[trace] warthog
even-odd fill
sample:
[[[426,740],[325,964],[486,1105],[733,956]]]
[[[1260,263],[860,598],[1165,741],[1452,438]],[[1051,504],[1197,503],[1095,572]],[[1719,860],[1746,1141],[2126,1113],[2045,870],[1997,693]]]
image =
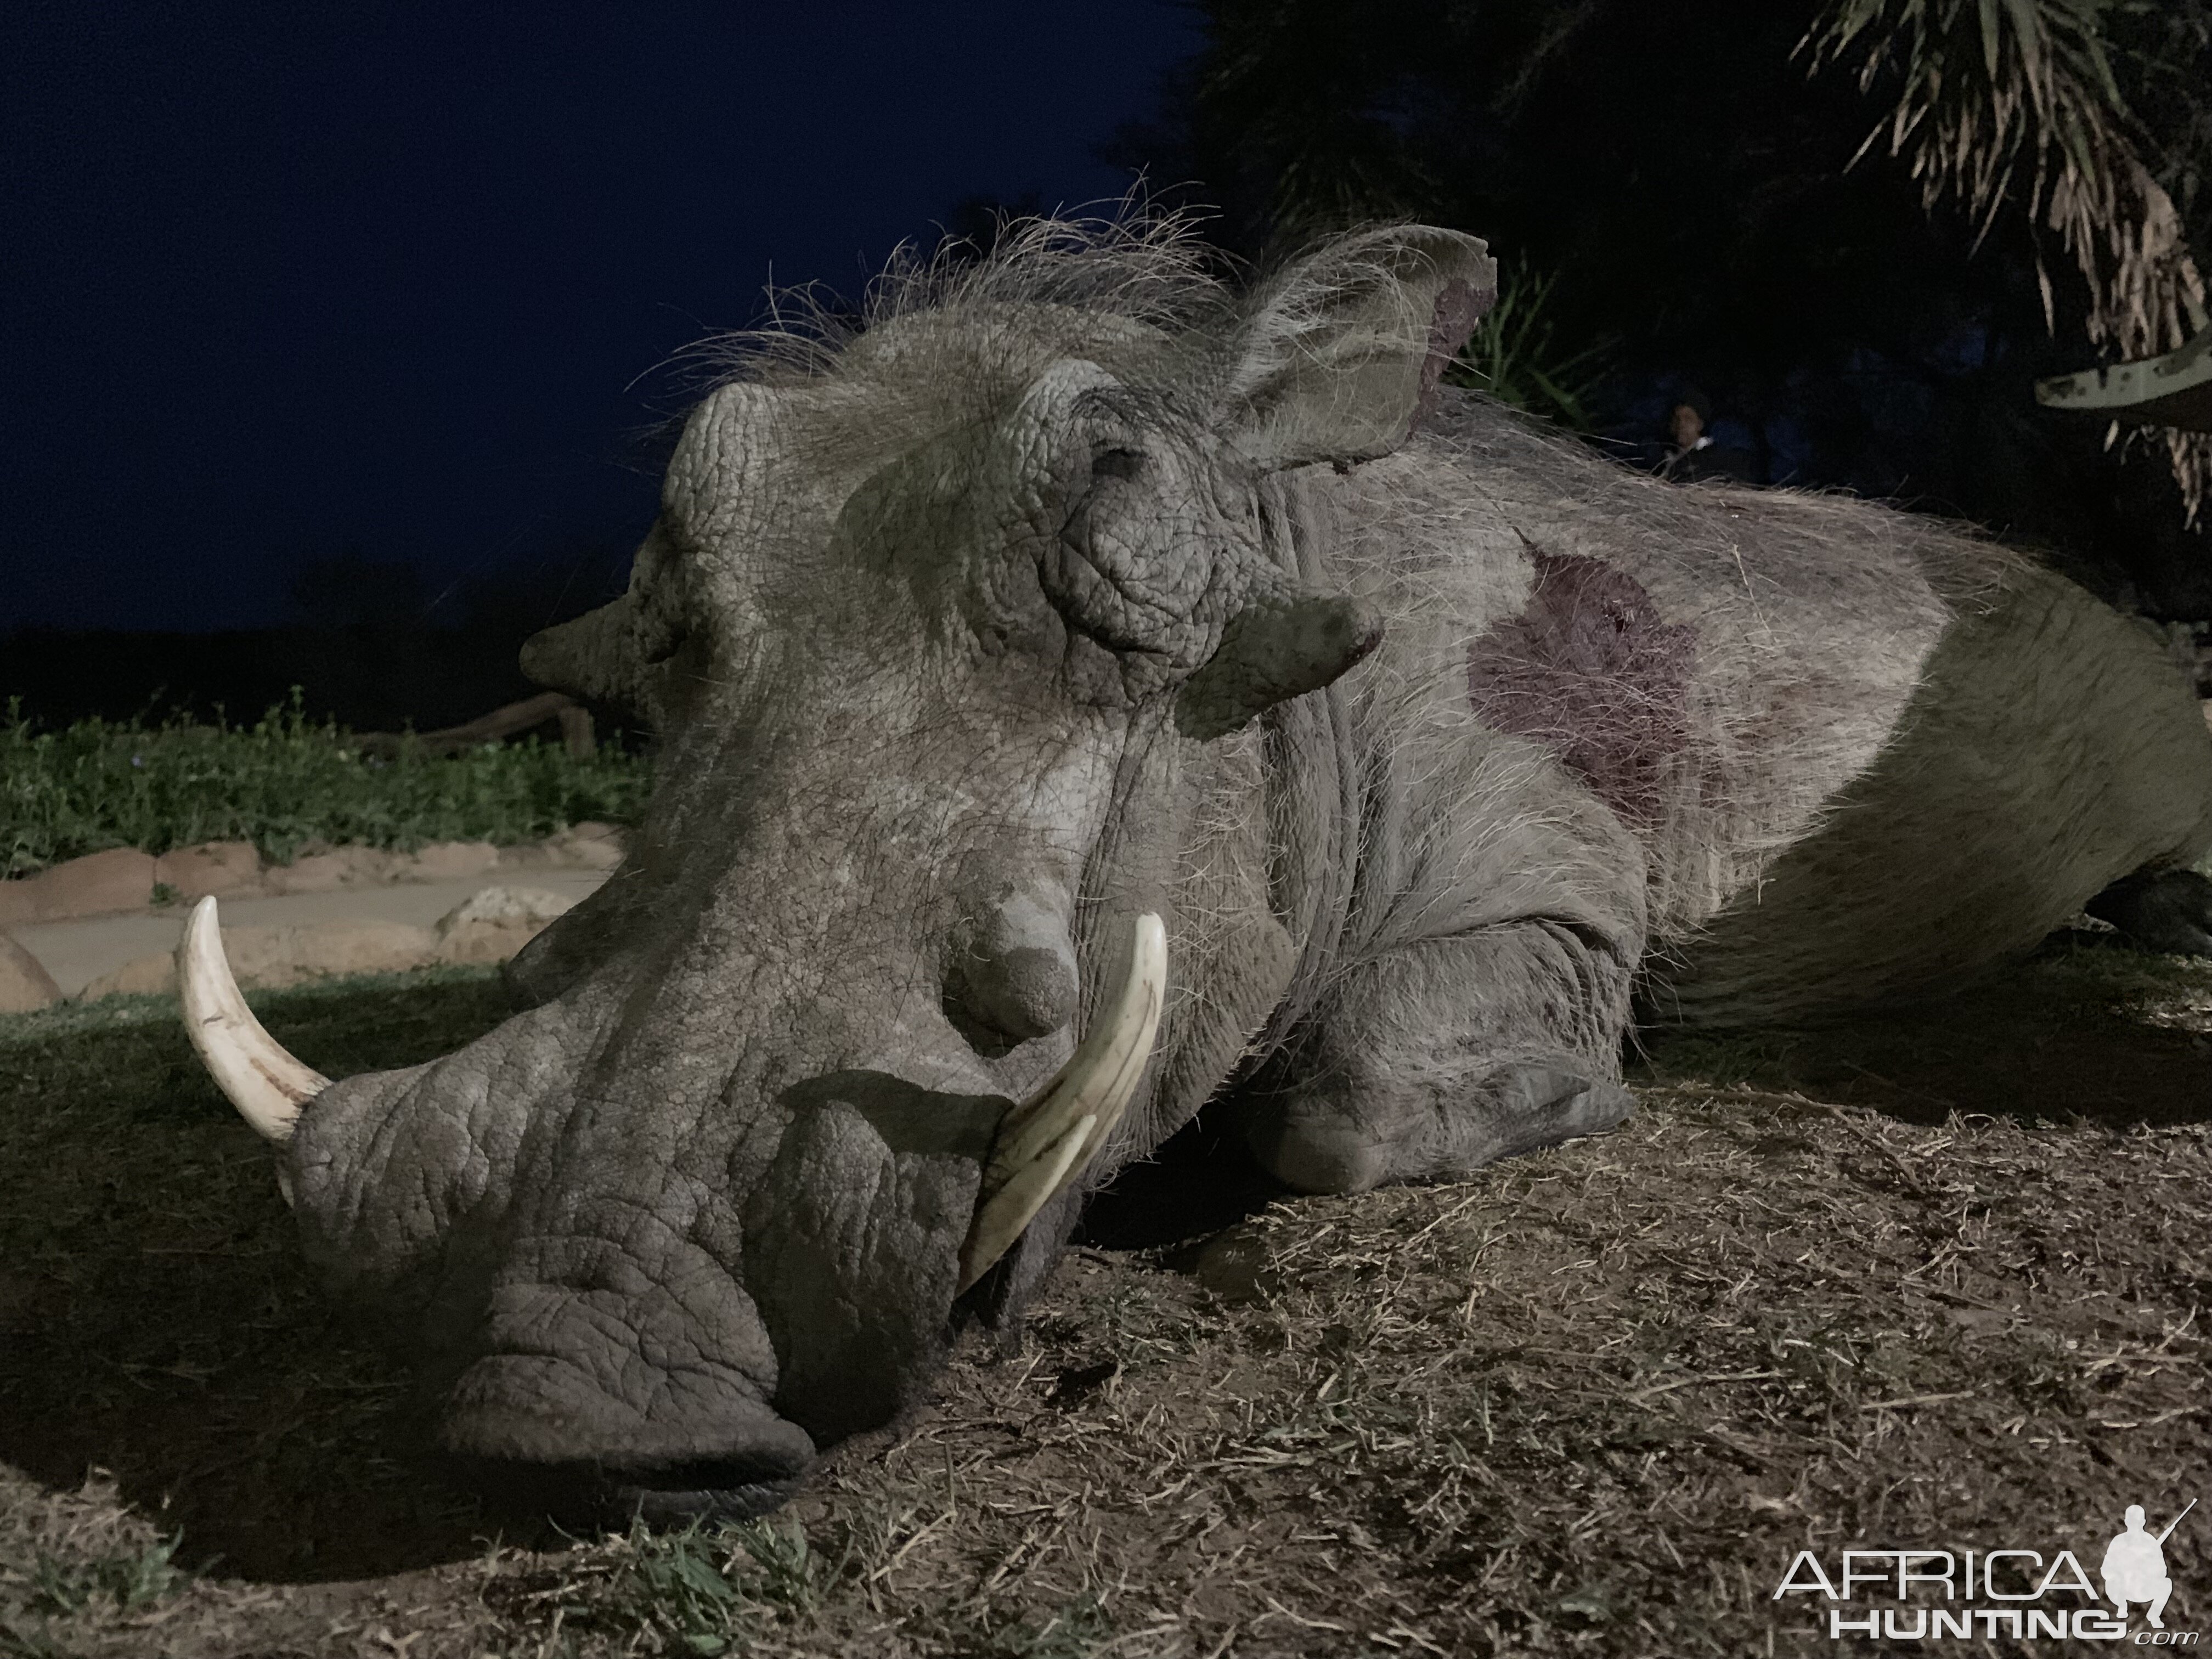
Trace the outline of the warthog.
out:
[[[865,327],[842,335],[748,337],[684,428],[625,598],[531,641],[524,665],[547,686],[642,712],[660,732],[657,793],[622,868],[514,965],[523,1012],[433,1064],[327,1082],[270,1042],[235,995],[206,906],[184,945],[189,1025],[228,1092],[270,1138],[307,1249],[333,1289],[414,1336],[450,1453],[540,1500],[611,1516],[759,1512],[789,1494],[823,1447],[897,1418],[969,1320],[1006,1328],[1064,1245],[1088,1195],[1213,1102],[1266,1170],[1313,1193],[1438,1177],[1616,1123],[1631,1107],[1619,1066],[1633,1006],[1658,1019],[1737,1023],[1926,996],[2025,951],[2120,877],[2118,914],[2202,947],[2209,910],[2185,869],[2212,843],[2212,742],[2181,676],[2130,623],[2030,562],[1924,520],[1847,500],[1654,482],[1439,382],[1496,286],[1483,243],[1441,228],[1386,228],[1335,240],[1246,294],[1210,279],[1176,227],[1036,227],[984,262],[915,269],[881,285]]]

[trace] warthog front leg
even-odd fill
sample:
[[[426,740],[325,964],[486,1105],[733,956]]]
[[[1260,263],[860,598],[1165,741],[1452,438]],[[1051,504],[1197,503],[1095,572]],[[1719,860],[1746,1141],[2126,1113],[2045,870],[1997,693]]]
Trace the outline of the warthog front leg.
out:
[[[2191,869],[2136,873],[2110,885],[2084,906],[2089,914],[2112,924],[2136,947],[2148,951],[2183,955],[2212,956],[2212,880]]]
[[[1245,1139],[1261,1164],[1290,1186],[1308,1192],[1351,1193],[1390,1182],[1449,1177],[1504,1157],[1616,1126],[1633,1104],[1619,1076],[1619,1050],[1627,1020],[1631,963],[1586,929],[1540,920],[1513,922],[1409,947],[1353,969],[1338,984],[1302,1034],[1246,1092]]]

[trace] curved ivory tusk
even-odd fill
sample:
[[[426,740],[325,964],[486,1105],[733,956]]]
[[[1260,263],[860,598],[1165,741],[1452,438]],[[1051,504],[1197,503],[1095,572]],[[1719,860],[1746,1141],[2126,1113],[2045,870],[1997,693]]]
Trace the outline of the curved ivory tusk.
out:
[[[1162,1006],[1167,969],[1164,930],[1158,915],[1147,914],[1136,918],[1127,969],[1116,994],[1066,1064],[1030,1100],[1008,1112],[999,1125],[969,1236],[961,1250],[959,1290],[964,1291],[1004,1255],[1041,1209],[1072,1180],[1114,1128],[1136,1089],[1152,1050]]]
[[[289,1140],[304,1104],[329,1085],[329,1080],[297,1060],[268,1035],[246,1005],[235,983],[222,945],[215,897],[201,898],[189,918],[177,951],[178,978],[187,1035],[218,1087],[259,1134],[279,1145]]]

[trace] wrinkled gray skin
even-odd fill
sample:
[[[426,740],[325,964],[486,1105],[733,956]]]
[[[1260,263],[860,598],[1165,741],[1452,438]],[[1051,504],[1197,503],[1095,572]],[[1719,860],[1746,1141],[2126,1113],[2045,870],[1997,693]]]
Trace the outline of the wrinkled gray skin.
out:
[[[601,1517],[757,1512],[787,1495],[820,1450],[915,1402],[963,1316],[1006,1326],[1064,1243],[1085,1196],[1220,1094],[1260,1160],[1297,1188],[1329,1192],[1447,1175],[1620,1119],[1620,1050],[1639,986],[1653,1017],[1728,1022],[1927,995],[2029,946],[2118,876],[2185,865],[2212,841],[2212,744],[2179,676],[2117,616],[2035,568],[1917,520],[1842,501],[1668,486],[1624,473],[1435,380],[1495,288],[1479,241],[1409,228],[1339,241],[1243,298],[1192,276],[1171,236],[1139,232],[1087,247],[1022,246],[978,276],[921,282],[813,372],[767,361],[691,415],[626,599],[532,641],[525,665],[544,683],[640,710],[662,731],[658,793],[627,862],[515,964],[528,1011],[444,1060],[337,1083],[310,1104],[283,1158],[307,1248],[335,1287],[413,1339],[442,1404],[442,1442],[492,1482]],[[996,1121],[1064,1060],[1140,911],[1164,917],[1173,979],[1146,1083],[1110,1146],[957,1308],[955,1265]]]

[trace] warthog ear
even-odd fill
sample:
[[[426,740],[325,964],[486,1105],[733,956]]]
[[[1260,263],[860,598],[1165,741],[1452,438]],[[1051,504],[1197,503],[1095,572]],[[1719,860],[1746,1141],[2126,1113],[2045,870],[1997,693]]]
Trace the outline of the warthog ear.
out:
[[[1291,591],[1256,599],[1231,619],[1214,654],[1182,688],[1174,708],[1177,726],[1187,737],[1208,741],[1234,731],[1273,704],[1324,686],[1359,662],[1380,643],[1383,630],[1379,618],[1364,605],[1347,597]]]
[[[705,398],[688,418],[662,484],[662,514],[634,557],[629,590],[621,599],[534,635],[522,647],[520,663],[526,676],[551,689],[627,710],[656,726],[662,725],[677,673],[671,662],[691,632],[696,610],[697,555],[685,549],[712,549],[726,533],[749,490],[757,486],[775,450],[781,428],[802,398],[799,392],[739,381],[722,386]]]
[[[1482,240],[1461,233],[1423,225],[1376,229],[1344,237],[1294,263],[1261,289],[1237,343],[1238,356],[1224,391],[1223,413],[1236,447],[1265,470],[1324,460],[1351,462],[1374,459],[1399,447],[1434,396],[1441,374],[1497,297],[1496,266]]]
[[[521,647],[520,660],[523,673],[536,683],[580,698],[623,709],[657,726],[660,722],[665,664],[684,640],[681,564],[657,523],[634,557],[630,591],[611,603],[530,637]]]

